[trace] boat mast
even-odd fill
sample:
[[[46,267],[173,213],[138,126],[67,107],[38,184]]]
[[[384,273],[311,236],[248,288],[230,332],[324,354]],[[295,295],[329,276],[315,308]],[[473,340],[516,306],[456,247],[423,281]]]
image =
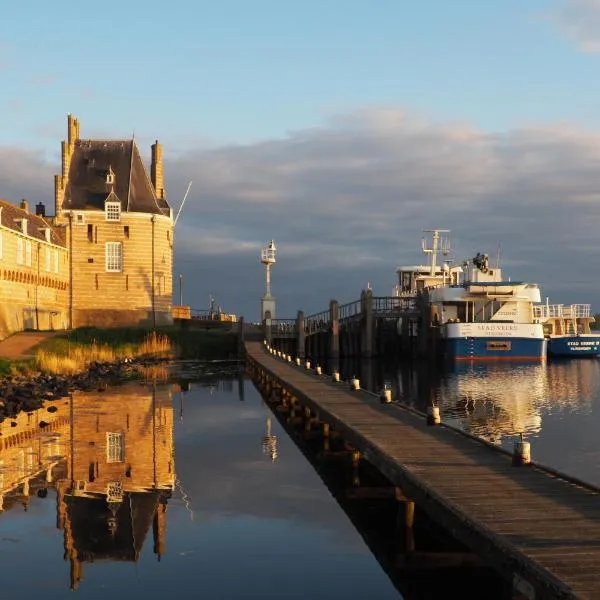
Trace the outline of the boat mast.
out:
[[[441,251],[443,255],[447,255],[451,249],[447,238],[445,239],[440,236],[441,233],[448,233],[451,231],[449,230],[436,229],[432,230],[427,229],[422,231],[425,233],[432,233],[432,243],[431,247],[427,247],[425,238],[422,238],[422,252],[430,255],[430,272],[431,276],[435,276],[436,272],[437,253]]]

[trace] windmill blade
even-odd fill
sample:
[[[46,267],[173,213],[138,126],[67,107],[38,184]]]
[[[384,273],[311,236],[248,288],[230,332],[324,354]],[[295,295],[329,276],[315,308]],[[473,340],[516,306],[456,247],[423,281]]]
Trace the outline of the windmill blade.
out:
[[[182,201],[175,218],[174,222],[174,226],[176,225],[184,205],[187,198],[192,185],[192,181],[190,181],[188,185],[187,189]]]

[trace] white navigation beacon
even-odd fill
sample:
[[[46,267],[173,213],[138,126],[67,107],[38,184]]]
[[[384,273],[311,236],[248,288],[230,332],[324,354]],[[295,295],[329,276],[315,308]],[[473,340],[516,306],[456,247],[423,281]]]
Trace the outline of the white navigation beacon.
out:
[[[267,245],[261,249],[261,257],[260,262],[265,266],[265,273],[266,285],[265,294],[261,300],[261,318],[264,322],[268,315],[271,319],[275,318],[275,299],[271,294],[271,268],[276,262],[276,257],[277,251],[274,240],[271,240]]]

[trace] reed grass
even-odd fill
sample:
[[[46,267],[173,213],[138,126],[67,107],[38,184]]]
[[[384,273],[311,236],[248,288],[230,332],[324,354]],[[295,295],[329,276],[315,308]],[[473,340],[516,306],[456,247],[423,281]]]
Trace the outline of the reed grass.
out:
[[[105,363],[112,363],[128,358],[139,358],[168,359],[174,357],[174,346],[169,337],[155,331],[144,333],[143,338],[138,330],[135,335],[128,338],[122,335],[123,331],[115,330],[112,338],[101,330],[80,332],[76,331],[67,336],[51,338],[39,346],[35,355],[35,362],[38,369],[43,372],[57,374],[70,375],[83,372],[94,362]]]

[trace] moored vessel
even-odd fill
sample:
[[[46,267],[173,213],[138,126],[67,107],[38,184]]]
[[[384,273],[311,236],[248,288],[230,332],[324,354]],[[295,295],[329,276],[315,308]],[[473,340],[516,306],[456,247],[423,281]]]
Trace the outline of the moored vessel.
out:
[[[592,314],[590,304],[551,304],[547,303],[534,306],[534,315],[543,325],[545,335],[547,339],[547,348],[548,356],[556,358],[593,357],[600,356],[600,332],[593,332],[591,326],[595,320]]]
[[[441,240],[439,233],[446,230],[432,230],[433,242],[429,249],[423,242],[422,250],[430,255],[429,272],[421,266],[398,268],[399,282],[396,295],[414,297],[416,312],[412,318],[417,327],[429,327],[429,337],[440,343],[432,345],[439,347],[446,358],[453,361],[476,360],[500,360],[505,359],[535,361],[545,361],[547,342],[541,322],[534,317],[534,306],[540,303],[540,288],[534,282],[504,280],[499,264],[491,268],[487,254],[478,253],[474,258],[465,261],[459,266],[452,266],[448,260],[439,268],[436,264],[436,254],[443,253],[446,246]]]

